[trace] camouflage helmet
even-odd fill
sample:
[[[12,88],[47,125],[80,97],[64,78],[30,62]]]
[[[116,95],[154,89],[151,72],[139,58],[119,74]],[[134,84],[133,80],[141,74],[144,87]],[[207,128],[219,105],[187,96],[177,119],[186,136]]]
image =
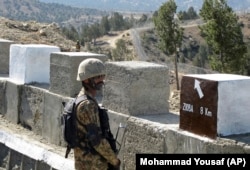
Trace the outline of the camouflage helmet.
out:
[[[77,81],[82,81],[87,79],[90,78],[100,75],[104,75],[106,74],[105,69],[105,67],[102,61],[98,59],[94,58],[89,58],[84,60],[79,64],[77,76]]]

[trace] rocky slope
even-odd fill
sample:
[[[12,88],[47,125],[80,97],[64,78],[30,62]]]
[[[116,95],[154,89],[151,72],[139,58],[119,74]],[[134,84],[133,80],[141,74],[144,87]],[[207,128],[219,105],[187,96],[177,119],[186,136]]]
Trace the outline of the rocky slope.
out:
[[[74,51],[75,49],[75,42],[72,41],[67,39],[61,32],[57,24],[55,23],[47,24],[39,23],[35,21],[32,21],[26,22],[10,20],[2,17],[0,17],[0,38],[13,41],[18,44],[43,44],[52,45],[60,47],[61,51]]]

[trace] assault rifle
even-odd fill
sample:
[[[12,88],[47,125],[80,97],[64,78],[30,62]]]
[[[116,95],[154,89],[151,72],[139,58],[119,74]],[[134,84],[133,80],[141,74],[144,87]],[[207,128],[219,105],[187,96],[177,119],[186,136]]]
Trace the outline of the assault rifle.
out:
[[[101,128],[103,136],[106,138],[110,145],[113,151],[117,154],[118,154],[121,148],[121,144],[117,142],[117,139],[120,128],[126,128],[126,126],[121,123],[119,125],[116,134],[115,139],[111,131],[109,121],[109,117],[107,111],[108,110],[102,107],[99,107],[99,115]],[[108,170],[118,170],[118,169],[114,167],[110,164]],[[117,149],[116,142],[119,146],[119,149]],[[124,133],[123,132],[122,140],[123,142],[124,134]]]
[[[100,124],[103,136],[106,138],[110,145],[113,151],[117,154],[118,154],[118,151],[116,145],[116,139],[114,139],[114,137],[110,129],[109,118],[107,113],[107,109],[99,107],[99,112]],[[108,166],[108,170],[119,170],[119,168],[115,168],[114,166],[109,163]]]
[[[116,140],[113,135],[110,129],[109,118],[107,113],[107,109],[99,107],[99,115],[101,128],[103,136],[107,139],[113,151],[117,154],[118,151],[116,145]]]

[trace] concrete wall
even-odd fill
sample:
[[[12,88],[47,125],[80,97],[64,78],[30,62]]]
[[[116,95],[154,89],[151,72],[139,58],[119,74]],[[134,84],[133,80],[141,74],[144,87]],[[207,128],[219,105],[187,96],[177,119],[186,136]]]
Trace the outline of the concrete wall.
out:
[[[6,112],[5,93],[6,87],[5,89],[6,85],[7,82],[5,78],[0,78],[0,114],[5,114]]]
[[[211,153],[215,154],[226,153],[250,153],[250,145],[245,143],[244,140],[237,139],[238,143],[234,140],[227,138],[218,138],[215,140],[208,138],[196,135],[183,130],[179,129],[178,124],[162,124],[159,120],[166,119],[166,117],[158,117],[158,122],[156,118],[151,122],[151,118],[145,117],[137,118],[139,117],[129,117],[127,124],[127,129],[124,142],[123,157],[124,165],[123,169],[130,170],[135,169],[135,155],[138,153],[146,153],[153,154],[151,153],[162,154],[178,154],[182,153],[186,154],[199,153]]]
[[[247,136],[238,137],[237,140],[228,138],[218,138],[214,140],[196,135],[179,129],[179,115],[168,113],[156,115],[143,115],[133,116],[120,113],[109,110],[111,126],[114,136],[116,133],[120,123],[126,125],[126,129],[121,129],[118,138],[118,142],[122,144],[119,156],[123,162],[122,167],[127,170],[131,170],[135,169],[135,157],[136,153],[250,153],[250,147],[245,140]],[[62,101],[67,101],[69,98],[48,91],[48,89],[31,85],[24,85],[16,84],[6,79],[2,79],[0,82],[1,91],[8,91],[5,95],[4,100],[0,101],[1,110],[7,110],[5,117],[8,120],[14,123],[18,123],[31,130],[34,134],[42,137],[42,139],[56,146],[61,146],[62,151],[65,147],[65,144],[62,139],[61,132],[60,115],[62,111]],[[21,152],[15,146],[15,145],[6,144],[6,141],[10,141],[11,136],[5,134],[5,130],[0,128],[2,144],[1,146],[7,150],[4,157],[9,156],[14,152],[23,153],[16,158],[13,159],[29,160],[33,162],[34,166],[39,159],[32,156],[28,149]],[[64,152],[59,154],[60,162],[64,160],[63,156]],[[46,165],[51,167],[52,163],[47,163]],[[16,142],[19,138],[11,140]],[[50,149],[46,150],[44,154],[50,151]],[[31,142],[26,142],[28,146]],[[14,98],[9,96],[16,96]],[[5,103],[11,103],[6,105]],[[28,136],[32,138],[34,136]],[[34,150],[39,150],[38,148]]]
[[[10,45],[14,43],[15,42],[3,39],[0,39],[0,62],[1,60],[0,65],[0,74],[9,74],[9,61]]]
[[[21,128],[18,130],[22,131],[22,135],[17,135],[17,132],[10,131],[9,129],[4,129],[1,124],[0,137],[1,135],[0,142],[0,146],[1,150],[0,155],[0,167],[4,169],[21,169],[26,170],[30,169],[37,170],[70,170],[74,169],[74,163],[72,158],[65,159],[62,155],[63,150],[59,147],[55,145],[53,147],[39,143],[37,138],[29,131],[28,135],[24,134],[24,129]],[[29,135],[33,135],[32,137]]]

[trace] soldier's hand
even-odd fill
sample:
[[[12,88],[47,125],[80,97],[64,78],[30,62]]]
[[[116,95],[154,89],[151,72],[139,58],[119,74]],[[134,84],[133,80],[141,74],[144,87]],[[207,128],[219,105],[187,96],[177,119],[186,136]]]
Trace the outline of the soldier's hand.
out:
[[[121,162],[118,158],[117,161],[117,162],[114,166],[115,169],[118,170],[119,170]]]

